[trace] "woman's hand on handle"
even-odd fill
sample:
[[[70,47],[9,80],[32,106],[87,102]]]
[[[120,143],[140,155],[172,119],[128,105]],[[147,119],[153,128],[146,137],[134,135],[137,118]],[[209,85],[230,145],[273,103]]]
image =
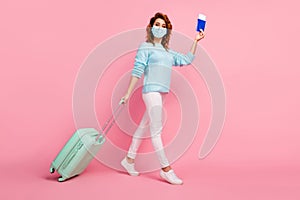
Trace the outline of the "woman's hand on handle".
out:
[[[124,95],[121,99],[121,102],[124,104],[126,104],[128,100],[130,95],[129,96],[126,92],[125,97]]]

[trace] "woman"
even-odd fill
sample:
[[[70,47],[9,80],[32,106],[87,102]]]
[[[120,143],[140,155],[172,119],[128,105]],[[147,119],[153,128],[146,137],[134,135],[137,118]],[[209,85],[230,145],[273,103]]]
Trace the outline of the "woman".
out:
[[[181,54],[171,50],[168,47],[171,34],[172,26],[170,21],[166,15],[161,13],[156,13],[154,17],[151,18],[146,30],[147,32],[147,41],[141,44],[137,52],[131,78],[127,92],[122,98],[123,102],[127,102],[138,80],[144,75],[144,80],[142,93],[142,97],[146,107],[146,111],[134,135],[127,155],[121,162],[122,165],[130,175],[135,176],[139,174],[134,167],[134,160],[143,135],[147,126],[148,121],[149,123],[152,143],[158,157],[161,167],[160,175],[163,179],[172,184],[181,184],[184,182],[179,178],[177,177],[173,169],[172,169],[164,152],[161,136],[162,126],[162,108],[163,96],[169,92],[171,74],[172,66],[178,66],[189,65],[193,60],[197,45],[197,42],[204,38],[203,30],[196,34],[194,41],[190,50],[186,55]]]

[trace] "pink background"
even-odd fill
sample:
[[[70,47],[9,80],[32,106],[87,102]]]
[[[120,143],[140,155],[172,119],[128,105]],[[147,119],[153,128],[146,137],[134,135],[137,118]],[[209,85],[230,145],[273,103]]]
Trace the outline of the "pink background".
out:
[[[300,27],[298,10],[299,4],[296,0],[278,1],[250,1],[246,0],[210,1],[178,1],[138,1],[134,0],[105,2],[88,0],[80,3],[75,1],[45,1],[31,0],[25,1],[3,0],[0,4],[0,20],[1,24],[0,51],[0,89],[1,93],[0,116],[1,133],[0,148],[1,163],[0,167],[1,199],[80,199],[84,198],[125,199],[287,199],[299,199],[300,157],[300,130],[298,120],[300,119],[299,64],[298,52]],[[94,47],[116,33],[146,26],[149,19],[157,10],[167,13],[173,24],[174,29],[192,38],[195,33],[195,22],[199,12],[205,13],[207,17],[206,39],[200,42],[216,64],[224,81],[227,99],[227,116],[221,138],[211,154],[203,160],[198,160],[198,152],[208,125],[208,116],[204,117],[197,137],[189,149],[173,166],[177,173],[185,181],[183,186],[172,186],[160,180],[157,171],[136,177],[131,177],[93,161],[83,175],[64,183],[56,183],[57,174],[52,176],[48,172],[50,163],[59,150],[75,129],[72,112],[72,95],[75,79],[81,64]],[[202,109],[209,102],[207,92],[201,89],[201,84],[194,87],[199,97],[203,92]]]

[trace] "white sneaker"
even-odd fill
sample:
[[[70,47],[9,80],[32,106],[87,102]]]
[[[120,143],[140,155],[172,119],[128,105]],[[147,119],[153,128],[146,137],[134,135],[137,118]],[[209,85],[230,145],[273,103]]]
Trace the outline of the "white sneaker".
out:
[[[178,185],[183,184],[183,181],[176,176],[175,172],[172,169],[167,172],[165,172],[162,170],[160,171],[160,175],[163,179],[172,184]]]
[[[128,163],[127,158],[126,160],[126,156],[121,162],[121,165],[125,168],[129,175],[130,174],[132,176],[138,176],[139,174],[140,173],[136,171],[134,167],[134,163]]]

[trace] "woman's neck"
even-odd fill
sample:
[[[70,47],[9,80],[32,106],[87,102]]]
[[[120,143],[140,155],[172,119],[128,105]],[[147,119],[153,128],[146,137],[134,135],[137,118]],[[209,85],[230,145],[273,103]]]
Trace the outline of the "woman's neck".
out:
[[[157,43],[161,44],[162,38],[155,38],[155,36],[153,42],[156,43]]]

